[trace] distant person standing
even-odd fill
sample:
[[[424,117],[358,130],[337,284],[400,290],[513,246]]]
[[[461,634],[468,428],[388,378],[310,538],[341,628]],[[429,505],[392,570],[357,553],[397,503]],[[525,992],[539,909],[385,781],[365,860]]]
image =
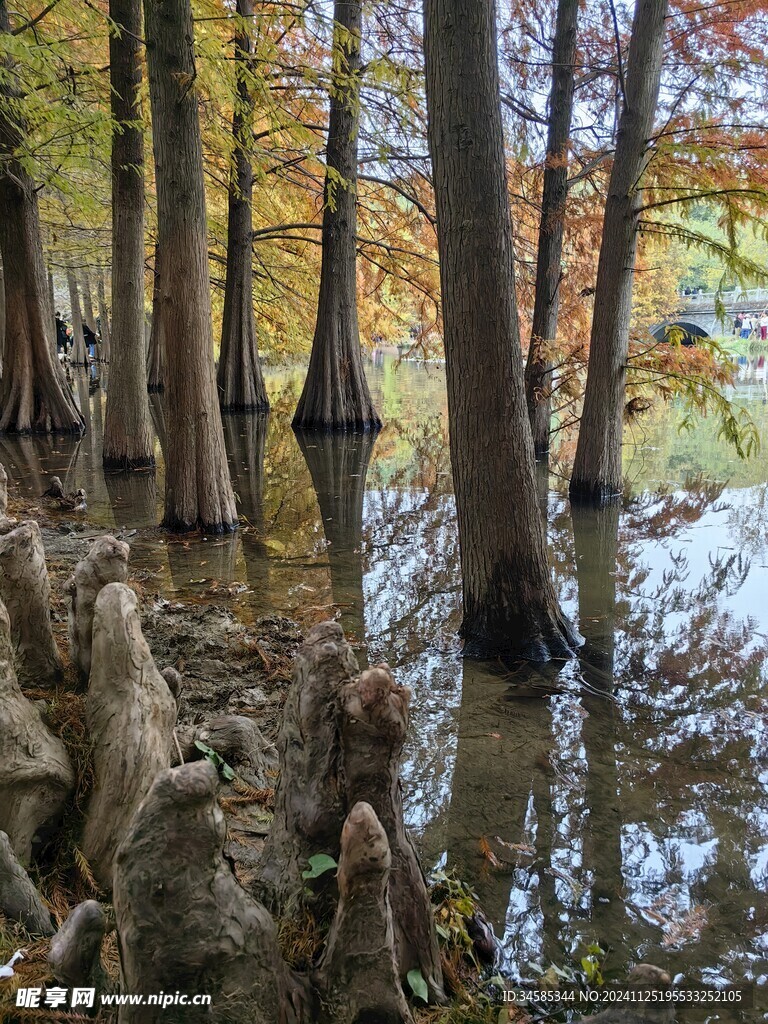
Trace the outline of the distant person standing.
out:
[[[60,311],[55,312],[56,337],[57,351],[59,353],[66,354],[68,346],[67,324],[61,317]]]
[[[84,322],[83,322],[82,326],[85,344],[92,360],[97,358],[97,346],[98,340],[96,335],[90,327]]]
[[[743,322],[741,316],[737,315],[734,321],[733,330],[733,335],[739,337],[742,327]]]
[[[752,331],[752,321],[750,315],[745,315],[742,322],[741,335],[741,339],[748,339]]]

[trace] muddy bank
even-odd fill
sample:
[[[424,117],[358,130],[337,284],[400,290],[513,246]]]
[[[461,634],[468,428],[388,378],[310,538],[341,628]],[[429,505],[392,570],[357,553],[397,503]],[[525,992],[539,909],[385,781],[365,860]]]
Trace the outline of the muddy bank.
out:
[[[159,668],[172,666],[184,675],[178,720],[181,725],[197,724],[215,715],[234,714],[252,716],[267,735],[276,728],[290,680],[292,659],[303,638],[299,624],[282,616],[263,616],[246,625],[223,601],[224,595],[220,589],[210,601],[183,602],[171,599],[153,587],[153,574],[132,568],[129,561],[128,583],[141,599],[141,626]],[[8,514],[18,520],[35,519],[41,528],[52,592],[52,616],[56,637],[66,662],[66,609],[62,588],[77,563],[86,555],[93,540],[107,532],[87,519],[42,503],[32,503],[9,496]],[[118,532],[115,536],[130,543],[135,531]]]

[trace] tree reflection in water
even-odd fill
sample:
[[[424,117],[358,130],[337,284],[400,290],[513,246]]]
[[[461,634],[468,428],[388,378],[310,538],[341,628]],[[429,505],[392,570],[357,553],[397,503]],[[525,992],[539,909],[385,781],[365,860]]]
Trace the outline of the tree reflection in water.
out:
[[[271,417],[225,417],[226,439],[244,528],[225,544],[189,539],[161,546],[156,528],[132,536],[132,567],[165,580],[169,561],[179,596],[228,602],[227,593],[208,594],[211,580],[247,585],[240,611],[289,613],[307,624],[341,610],[343,624],[372,661],[387,660],[413,693],[408,758],[403,777],[407,811],[427,863],[455,866],[478,891],[504,943],[510,967],[525,975],[529,961],[565,962],[595,938],[615,948],[611,963],[620,973],[630,960],[647,959],[694,978],[739,980],[768,973],[768,795],[767,676],[768,490],[760,467],[729,464],[705,422],[694,440],[676,437],[674,408],[668,407],[648,422],[649,440],[634,487],[641,492],[622,508],[572,517],[564,494],[550,489],[548,516],[554,577],[566,611],[578,620],[586,642],[578,660],[546,672],[462,663],[456,634],[460,601],[459,563],[441,375],[387,362],[371,370],[373,390],[387,426],[376,438],[295,438],[289,425],[296,398],[294,374],[269,374]],[[89,492],[89,515],[109,529],[158,521],[149,476],[103,481],[98,401],[85,374],[78,371],[74,387],[90,420],[87,438],[0,437],[0,458],[23,495],[39,496],[52,473]],[[687,481],[659,489],[658,479],[676,478],[681,461],[697,470]],[[163,445],[162,403],[151,395],[156,430]],[[749,408],[768,433],[768,416],[757,398]],[[733,468],[738,477],[727,487],[709,477],[726,478]],[[162,496],[162,459],[155,485]]]

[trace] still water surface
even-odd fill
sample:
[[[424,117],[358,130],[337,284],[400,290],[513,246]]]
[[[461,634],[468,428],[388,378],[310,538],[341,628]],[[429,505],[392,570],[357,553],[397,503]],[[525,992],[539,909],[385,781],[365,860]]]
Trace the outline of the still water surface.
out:
[[[232,539],[172,540],[153,527],[161,515],[163,404],[153,397],[159,468],[156,476],[105,477],[100,466],[106,372],[98,382],[81,375],[75,385],[90,428],[84,439],[2,438],[0,458],[23,493],[40,494],[51,472],[89,493],[89,516],[109,528],[132,528],[132,564],[154,579],[157,592],[233,604],[246,619],[276,611],[308,624],[337,612],[362,661],[387,660],[414,695],[405,780],[407,813],[427,864],[451,866],[475,888],[504,945],[508,971],[531,978],[530,964],[573,963],[591,941],[612,949],[609,965],[621,971],[630,961],[647,960],[694,981],[768,980],[768,463],[762,454],[745,465],[718,441],[716,423],[703,419],[694,433],[678,435],[679,409],[661,405],[627,431],[628,499],[622,511],[572,513],[558,463],[540,486],[560,598],[587,641],[577,661],[540,670],[522,667],[512,671],[462,661],[456,637],[460,601],[457,541],[447,441],[443,370],[378,356],[368,375],[386,426],[378,438],[308,437],[297,442],[289,424],[301,380],[300,372],[269,372],[270,417],[225,417],[226,444],[244,526]],[[768,451],[768,401],[764,360],[744,362],[737,394],[758,423]]]

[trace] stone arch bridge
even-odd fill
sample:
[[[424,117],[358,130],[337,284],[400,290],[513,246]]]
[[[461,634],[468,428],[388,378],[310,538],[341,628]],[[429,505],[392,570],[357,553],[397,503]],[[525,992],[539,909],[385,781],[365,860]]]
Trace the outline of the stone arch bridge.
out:
[[[743,291],[736,290],[719,294],[725,310],[724,321],[715,308],[716,292],[708,292],[685,296],[681,296],[681,308],[677,317],[656,325],[650,331],[658,340],[662,340],[669,327],[680,327],[690,335],[704,337],[732,334],[735,316],[759,316],[768,309],[768,288],[756,288]]]

